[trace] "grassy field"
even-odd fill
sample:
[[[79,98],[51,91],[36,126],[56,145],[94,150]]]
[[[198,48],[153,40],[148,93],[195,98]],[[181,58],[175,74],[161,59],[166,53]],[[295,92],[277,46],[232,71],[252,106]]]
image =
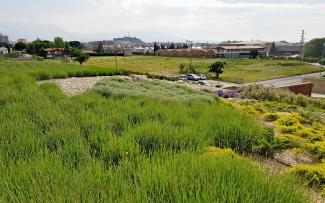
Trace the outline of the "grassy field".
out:
[[[251,118],[229,107],[223,106],[217,101],[207,101],[200,99],[200,94],[188,91],[194,101],[180,100],[176,102],[171,100],[162,100],[157,97],[149,97],[144,94],[137,97],[128,97],[117,93],[124,88],[122,84],[113,95],[103,91],[105,82],[99,84],[102,91],[95,90],[83,95],[68,98],[53,84],[36,85],[36,79],[91,75],[106,75],[122,74],[113,70],[66,64],[39,62],[14,62],[0,61],[0,68],[0,189],[0,202],[271,202],[310,202],[292,177],[268,174],[250,160],[235,154],[230,150],[222,150],[210,147],[230,148],[240,154],[255,153],[263,153],[272,135]],[[184,91],[164,85],[159,91]],[[126,84],[132,86],[136,92],[141,92],[141,84]],[[149,87],[151,95],[157,90],[153,87]]]
[[[226,60],[228,65],[224,72],[221,76],[221,80],[235,83],[242,80],[246,83],[255,81],[266,80],[308,73],[321,72],[321,68],[304,63],[291,60],[267,60],[259,59],[257,60]],[[170,76],[179,74],[179,64],[185,64],[189,65],[189,59],[185,58],[170,58],[162,57],[141,56],[137,57],[118,57],[118,68],[136,72]],[[115,57],[91,57],[87,64],[90,65],[100,67],[106,67],[115,68]],[[193,65],[198,72],[205,73],[208,71],[208,66],[213,63],[216,59],[193,59]]]

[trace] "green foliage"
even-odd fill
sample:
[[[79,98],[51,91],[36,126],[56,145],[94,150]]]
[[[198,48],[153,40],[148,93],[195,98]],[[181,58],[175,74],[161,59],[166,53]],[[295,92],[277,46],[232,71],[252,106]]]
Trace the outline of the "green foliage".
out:
[[[99,41],[98,45],[94,51],[98,53],[99,54],[103,54],[104,53],[103,42],[101,41]]]
[[[253,59],[256,59],[258,56],[259,55],[258,50],[254,50],[250,51],[249,57]]]
[[[277,49],[275,45],[275,42],[273,42],[271,47],[270,50],[270,54],[271,56],[275,56],[277,52]]]
[[[54,40],[53,44],[54,48],[65,48],[65,43],[63,39],[64,38],[59,37],[55,37]]]
[[[325,58],[322,58],[319,63],[322,65],[325,65]]]
[[[44,40],[44,41],[37,39],[39,40],[34,41],[31,43],[27,45],[27,52],[31,54],[35,54],[42,57],[46,57],[46,54],[45,49],[53,47],[53,43],[49,41]]]
[[[223,69],[226,67],[227,63],[223,61],[217,61],[210,66],[209,67],[209,72],[214,73],[216,76],[216,78],[219,78],[219,75],[223,73]]]
[[[324,47],[325,42],[325,38],[315,38],[317,39],[312,39],[312,40],[306,43],[304,48],[305,56],[310,57],[320,58],[323,57],[323,52],[325,48]]]
[[[7,54],[4,55],[5,58],[18,58],[22,55],[21,52],[20,52],[15,51],[11,52]]]
[[[89,55],[83,52],[79,49],[72,49],[71,52],[71,57],[74,57],[75,59],[75,61],[79,62],[80,66],[81,65],[89,59]]]
[[[183,63],[179,65],[179,73],[184,74],[193,74],[191,73],[195,74],[196,72],[195,67],[191,66],[190,66],[187,64]]]
[[[23,50],[27,49],[27,44],[20,42],[19,42],[15,44],[14,49],[15,50],[19,51],[23,51]]]
[[[82,47],[81,43],[78,41],[70,41],[68,42],[71,48],[77,49],[81,49]]]

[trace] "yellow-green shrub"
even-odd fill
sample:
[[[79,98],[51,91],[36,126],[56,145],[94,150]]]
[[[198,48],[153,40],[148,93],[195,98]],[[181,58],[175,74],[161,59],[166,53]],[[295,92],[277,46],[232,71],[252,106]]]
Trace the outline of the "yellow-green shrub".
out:
[[[267,112],[267,111],[263,104],[261,103],[256,103],[254,106],[255,110],[261,113],[263,113]]]
[[[265,113],[263,116],[263,120],[265,121],[272,122],[277,120],[281,117],[276,113]]]
[[[258,115],[261,113],[254,108],[255,107],[249,106],[244,106],[243,109],[244,111],[251,115]]]
[[[283,133],[287,133],[291,134],[297,131],[302,129],[303,128],[299,121],[295,116],[289,115],[284,115],[277,121],[280,126],[279,127],[280,131]]]
[[[215,147],[208,147],[206,150],[205,154],[211,156],[223,156],[228,155],[235,156],[235,152],[233,150],[229,149],[223,149]]]
[[[321,158],[325,158],[325,141],[320,141],[322,142],[308,143],[304,144],[303,147],[309,151],[315,154]]]
[[[305,181],[306,181],[306,185],[313,187],[324,188],[325,186],[325,162],[322,163],[317,165],[303,165],[294,167],[289,169],[287,172],[290,173],[297,175]]]
[[[297,135],[301,137],[305,138],[311,141],[321,141],[323,140],[323,136],[317,131],[313,129],[307,128],[303,128],[303,129],[297,132]]]
[[[274,147],[279,149],[283,149],[299,147],[304,143],[308,143],[306,139],[293,135],[278,135],[276,136],[275,137],[275,145]]]

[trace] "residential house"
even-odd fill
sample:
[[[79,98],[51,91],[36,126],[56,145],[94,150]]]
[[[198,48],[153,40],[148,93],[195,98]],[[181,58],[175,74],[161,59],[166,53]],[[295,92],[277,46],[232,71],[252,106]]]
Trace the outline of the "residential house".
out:
[[[51,59],[55,59],[64,58],[65,56],[65,49],[63,48],[47,48],[49,49],[45,49],[46,54],[46,58]]]

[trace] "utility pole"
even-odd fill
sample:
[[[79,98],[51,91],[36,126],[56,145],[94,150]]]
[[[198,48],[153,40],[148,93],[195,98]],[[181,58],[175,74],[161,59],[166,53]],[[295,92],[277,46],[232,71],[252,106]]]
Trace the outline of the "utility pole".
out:
[[[300,39],[301,52],[301,56],[303,60],[304,58],[304,52],[305,38],[305,34],[306,34],[304,30],[302,30],[301,41]]]
[[[322,63],[322,59],[324,58],[325,58],[325,42],[323,45],[323,52],[322,57],[319,63]],[[323,64],[320,65],[324,68],[325,66],[325,64],[321,65]],[[325,59],[324,59],[324,60],[325,60]]]
[[[192,42],[190,42],[190,68],[192,68],[192,53],[193,47]]]
[[[114,46],[115,52],[114,50],[115,54],[115,65],[116,71],[118,69],[117,58],[117,53],[116,46]]]

